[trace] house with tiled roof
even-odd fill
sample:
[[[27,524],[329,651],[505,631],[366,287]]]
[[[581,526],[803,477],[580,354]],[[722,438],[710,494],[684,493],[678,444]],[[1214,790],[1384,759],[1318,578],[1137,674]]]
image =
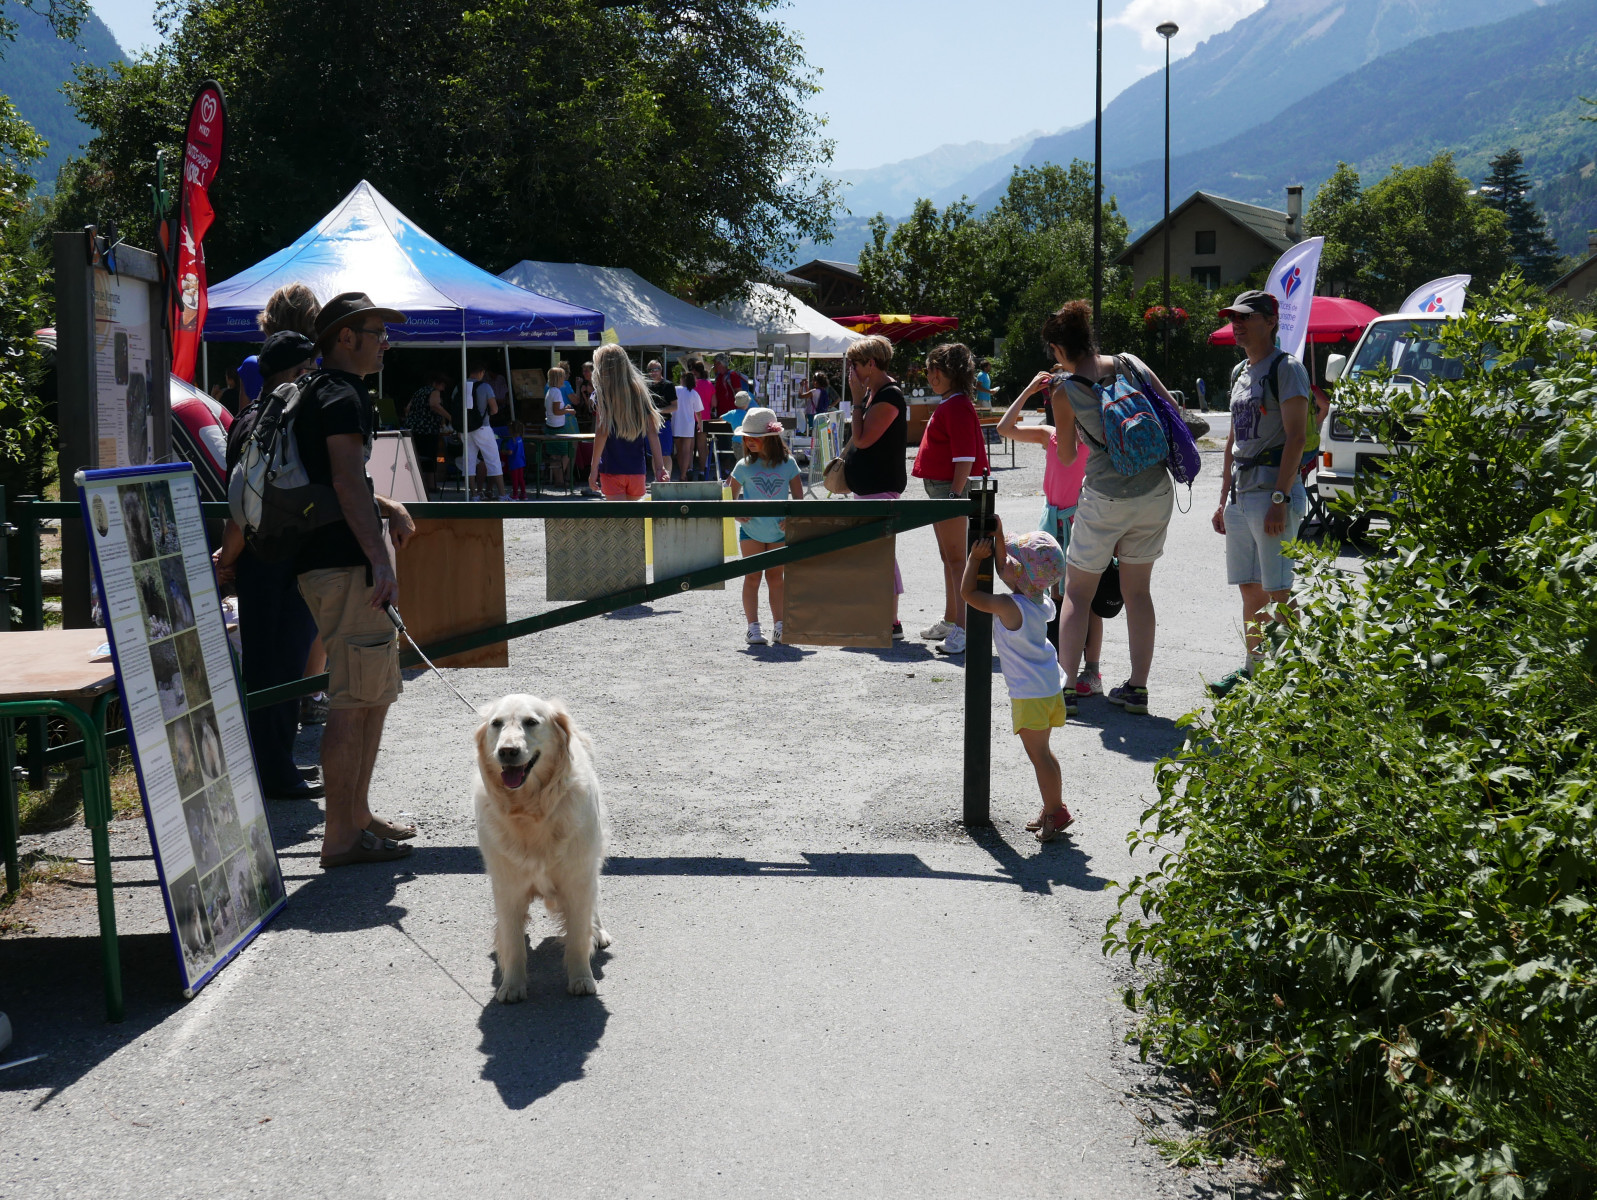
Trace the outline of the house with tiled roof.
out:
[[[1275,210],[1198,190],[1170,212],[1170,266],[1172,279],[1190,279],[1220,291],[1237,283],[1262,266],[1267,266],[1303,237],[1301,186],[1287,187],[1287,211]],[[1131,268],[1135,288],[1162,278],[1164,266],[1164,221],[1159,221],[1130,243],[1114,262]]]

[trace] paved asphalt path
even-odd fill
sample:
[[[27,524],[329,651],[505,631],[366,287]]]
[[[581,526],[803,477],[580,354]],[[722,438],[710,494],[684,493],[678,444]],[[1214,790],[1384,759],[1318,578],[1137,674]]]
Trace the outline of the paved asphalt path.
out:
[[[1175,722],[1240,655],[1233,593],[1224,586],[1221,540],[1208,529],[1218,459],[1211,453],[1190,513],[1176,515],[1154,584],[1161,625],[1150,716],[1129,716],[1095,698],[1055,741],[1078,822],[1069,839],[1039,847],[1021,826],[1039,807],[1034,778],[1008,725],[1007,692],[995,673],[992,712],[994,830],[972,836],[959,824],[963,669],[915,639],[884,652],[744,646],[736,590],[698,592],[515,642],[509,669],[452,673],[474,700],[521,689],[564,698],[595,741],[613,831],[603,910],[616,943],[599,957],[597,998],[568,998],[551,919],[533,916],[530,1000],[510,1008],[492,1003],[491,910],[469,811],[470,717],[435,677],[414,677],[391,715],[376,773],[377,808],[421,823],[417,853],[394,867],[318,870],[319,808],[274,804],[270,815],[292,901],[278,920],[191,1003],[181,1001],[141,819],[118,822],[114,837],[129,1010],[122,1026],[102,1023],[91,889],[67,882],[27,906],[33,929],[0,940],[0,1002],[19,1030],[10,1057],[45,1052],[44,1061],[0,1073],[0,1196],[959,1196],[1136,1198],[1228,1194],[1241,1178],[1188,1174],[1159,1159],[1143,1123],[1165,1112],[1159,1080],[1124,1043],[1126,966],[1099,953],[1114,881],[1133,873],[1125,838],[1153,793],[1152,764],[1181,741]],[[930,529],[899,538],[911,634],[941,615],[941,580]],[[541,523],[506,526],[512,613],[543,609]],[[999,468],[1000,511],[1011,528],[1032,527],[1040,510],[1041,450],[1023,446],[1020,469]],[[81,828],[28,839],[57,853],[88,853]],[[1112,622],[1105,679],[1125,677],[1124,622]]]

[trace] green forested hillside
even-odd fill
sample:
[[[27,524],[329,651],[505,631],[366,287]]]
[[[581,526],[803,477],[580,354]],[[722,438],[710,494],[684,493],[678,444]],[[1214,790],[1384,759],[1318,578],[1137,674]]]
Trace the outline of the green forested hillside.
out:
[[[80,27],[78,47],[57,37],[45,17],[21,5],[7,5],[7,15],[17,23],[15,42],[0,42],[0,92],[10,97],[20,113],[49,143],[48,156],[34,167],[34,175],[46,191],[53,186],[58,168],[92,136],[92,131],[79,122],[59,87],[72,78],[73,67],[80,62],[104,64],[124,57],[112,34],[96,14],[90,11]]]
[[[1285,186],[1301,182],[1312,192],[1343,160],[1354,166],[1369,183],[1381,178],[1394,163],[1417,164],[1450,150],[1464,174],[1477,181],[1486,174],[1488,159],[1512,146],[1520,149],[1532,180],[1541,185],[1592,161],[1597,148],[1597,124],[1580,119],[1595,112],[1580,96],[1597,96],[1597,0],[1562,0],[1492,25],[1429,37],[1373,61],[1283,111],[1278,117],[1225,143],[1173,160],[1172,187],[1177,198],[1199,187],[1242,200],[1283,208]],[[1107,181],[1134,227],[1145,227],[1158,217],[1162,200],[1162,160],[1151,160],[1127,172],[1111,172]],[[1572,202],[1580,186],[1556,188],[1559,203]],[[1536,197],[1547,206],[1555,199],[1551,188]],[[1574,228],[1549,206],[1549,218]],[[1572,235],[1559,238],[1567,253]]]

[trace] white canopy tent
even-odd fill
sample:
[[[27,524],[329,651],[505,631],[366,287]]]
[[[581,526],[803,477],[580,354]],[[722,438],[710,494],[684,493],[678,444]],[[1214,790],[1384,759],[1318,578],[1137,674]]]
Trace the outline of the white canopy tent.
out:
[[[754,330],[749,324],[732,321],[682,300],[653,285],[630,269],[573,263],[555,263],[524,260],[500,273],[501,279],[538,294],[604,313],[621,346],[720,352],[753,348],[755,344]]]
[[[786,344],[792,354],[810,357],[840,357],[851,344],[863,336],[830,319],[775,285],[755,282],[750,284],[753,295],[747,299],[722,302],[714,307],[721,315],[738,324],[750,326],[756,330],[759,347],[763,349],[774,344]]]

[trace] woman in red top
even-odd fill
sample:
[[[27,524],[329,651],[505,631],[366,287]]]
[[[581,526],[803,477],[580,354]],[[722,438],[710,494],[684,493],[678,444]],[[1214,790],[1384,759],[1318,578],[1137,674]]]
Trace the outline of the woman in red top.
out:
[[[986,475],[989,469],[983,434],[972,399],[976,384],[976,362],[970,348],[958,343],[938,345],[926,358],[928,385],[942,397],[923,433],[911,474],[922,479],[927,495],[932,499],[965,498],[971,475]],[[960,589],[967,551],[967,518],[958,517],[933,525],[944,570],[945,608],[943,620],[923,631],[923,639],[941,640],[936,650],[950,655],[965,652],[965,608]]]

